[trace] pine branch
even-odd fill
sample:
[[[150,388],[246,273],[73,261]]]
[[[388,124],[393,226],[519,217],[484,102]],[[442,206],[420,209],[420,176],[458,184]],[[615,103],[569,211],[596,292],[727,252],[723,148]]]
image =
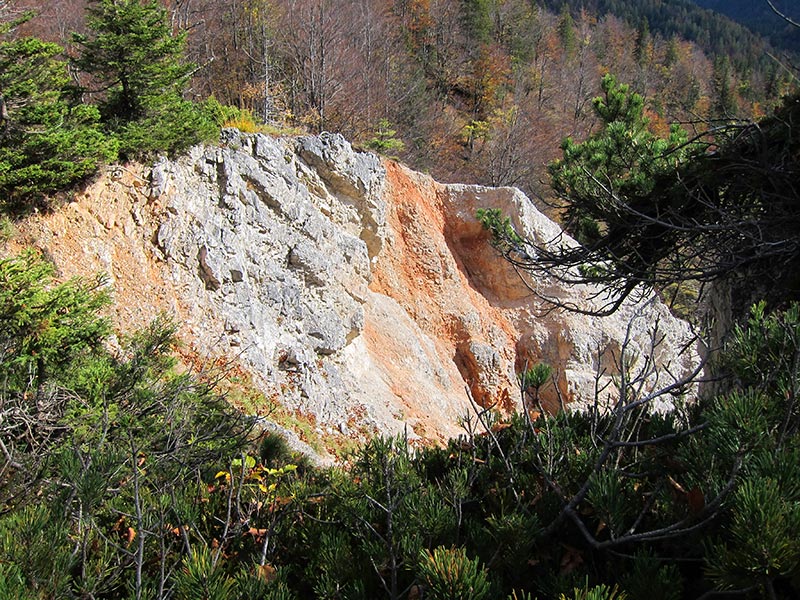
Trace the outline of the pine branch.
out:
[[[772,11],[778,16],[785,21],[791,25],[795,27],[800,28],[800,22],[795,21],[787,15],[780,11],[775,5],[772,0],[766,0],[767,3]]]

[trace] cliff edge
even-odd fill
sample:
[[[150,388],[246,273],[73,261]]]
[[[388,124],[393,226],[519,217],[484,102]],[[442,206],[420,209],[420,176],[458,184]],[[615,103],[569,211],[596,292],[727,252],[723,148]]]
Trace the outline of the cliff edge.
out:
[[[664,385],[692,371],[698,362],[688,325],[672,316],[656,297],[625,305],[611,318],[548,311],[492,247],[474,212],[479,208],[499,208],[512,217],[519,232],[547,241],[560,232],[518,189],[440,184],[401,165],[355,150],[338,134],[279,139],[224,130],[220,146],[195,148],[177,160],[163,159],[154,166],[114,167],[53,214],[33,216],[19,226],[19,234],[6,244],[6,254],[34,244],[53,259],[62,277],[107,272],[114,296],[113,317],[122,330],[141,326],[163,311],[176,317],[185,353],[201,363],[210,361],[250,378],[267,399],[308,417],[323,434],[355,438],[406,431],[412,439],[443,440],[461,432],[459,420],[473,411],[469,396],[485,407],[495,403],[507,410],[521,407],[516,375],[524,366],[546,361],[554,368],[554,382],[542,389],[545,408],[555,410],[563,403],[584,403],[613,397],[616,368],[624,348],[627,360],[653,360],[659,367],[647,385]],[[545,280],[532,283],[544,293],[587,306],[595,290],[570,288]]]

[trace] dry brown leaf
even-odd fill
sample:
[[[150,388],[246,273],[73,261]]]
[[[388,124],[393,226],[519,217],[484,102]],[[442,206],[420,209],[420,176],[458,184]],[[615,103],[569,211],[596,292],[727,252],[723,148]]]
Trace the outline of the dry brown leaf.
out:
[[[565,551],[560,563],[560,574],[567,574],[573,572],[583,564],[584,560],[581,552],[577,549],[566,544],[561,544]]]
[[[695,514],[700,513],[705,507],[705,501],[703,492],[699,487],[695,486],[688,493],[687,499],[690,511]]]
[[[277,577],[277,573],[276,569],[272,566],[268,564],[264,564],[255,567],[255,573],[256,577],[267,583],[274,581]]]

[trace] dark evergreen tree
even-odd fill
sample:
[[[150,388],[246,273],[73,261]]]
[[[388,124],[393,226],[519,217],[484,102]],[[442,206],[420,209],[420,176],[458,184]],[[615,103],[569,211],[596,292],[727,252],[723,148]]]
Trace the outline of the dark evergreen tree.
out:
[[[647,62],[649,55],[649,47],[652,42],[650,32],[649,24],[647,19],[645,16],[640,23],[637,30],[637,35],[634,50],[634,57],[641,66]]]
[[[732,119],[736,117],[738,110],[730,63],[729,59],[725,56],[720,56],[715,59],[713,69],[713,90],[714,94],[712,110],[716,118]]]
[[[575,23],[570,11],[569,4],[565,3],[562,7],[559,18],[557,29],[558,35],[564,50],[568,55],[572,55],[576,50],[577,42],[575,30]]]
[[[92,77],[92,86],[83,91],[102,95],[99,105],[103,120],[111,131],[120,137],[122,154],[127,156],[162,150],[173,152],[189,146],[213,135],[215,127],[195,106],[181,98],[194,65],[184,60],[185,33],[173,34],[166,10],[155,0],[93,0],[88,9],[87,24],[90,34],[72,36],[81,50],[74,64]]]
[[[664,66],[668,68],[672,67],[676,63],[678,62],[679,56],[679,43],[676,37],[672,36],[669,40],[664,59]]]
[[[66,63],[59,59],[63,49],[57,45],[32,38],[21,38],[0,43],[0,205],[6,210],[23,210],[34,198],[66,188],[95,172],[100,163],[112,160],[116,155],[115,145],[104,137],[98,127],[99,116],[95,107],[72,103],[66,91],[69,81]]]
[[[88,91],[102,91],[105,97],[100,102],[101,111],[105,120],[131,121],[145,117],[152,102],[167,95],[181,95],[194,65],[184,62],[185,34],[173,35],[165,10],[154,0],[93,0],[87,10],[87,25],[92,35],[75,35],[74,39],[80,46],[81,52],[74,64],[93,77],[95,87]]]
[[[492,22],[490,12],[490,4],[489,0],[462,0],[466,30],[472,42],[481,44],[491,42]]]

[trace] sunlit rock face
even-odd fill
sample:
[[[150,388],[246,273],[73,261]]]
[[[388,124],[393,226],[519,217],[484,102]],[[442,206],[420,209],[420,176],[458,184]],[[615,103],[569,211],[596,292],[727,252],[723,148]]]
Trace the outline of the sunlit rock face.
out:
[[[516,374],[540,361],[552,365],[554,378],[540,390],[546,411],[571,403],[614,402],[620,361],[642,376],[645,390],[665,386],[693,370],[698,360],[687,324],[673,317],[655,297],[624,305],[614,316],[603,318],[546,310],[533,291],[588,307],[596,290],[564,287],[554,281],[523,281],[493,249],[475,214],[478,208],[499,208],[511,217],[519,233],[544,241],[557,238],[560,230],[517,189],[440,184],[399,164],[354,149],[339,135],[279,139],[225,130],[219,146],[198,147],[177,160],[162,160],[153,167],[116,167],[56,213],[31,219],[23,237],[48,251],[64,276],[106,271],[115,294],[114,317],[122,330],[140,326],[163,311],[177,319],[187,361],[225,366],[257,384],[265,402],[277,402],[309,420],[323,434],[356,438],[405,432],[411,438],[440,441],[462,432],[459,422],[479,405],[511,410],[522,407]]]

